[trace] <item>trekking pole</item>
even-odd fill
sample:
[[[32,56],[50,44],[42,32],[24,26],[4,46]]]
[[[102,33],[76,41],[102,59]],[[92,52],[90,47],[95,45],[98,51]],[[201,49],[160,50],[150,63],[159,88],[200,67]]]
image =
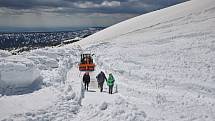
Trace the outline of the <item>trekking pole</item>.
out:
[[[118,93],[118,85],[116,83],[115,89],[115,93]]]

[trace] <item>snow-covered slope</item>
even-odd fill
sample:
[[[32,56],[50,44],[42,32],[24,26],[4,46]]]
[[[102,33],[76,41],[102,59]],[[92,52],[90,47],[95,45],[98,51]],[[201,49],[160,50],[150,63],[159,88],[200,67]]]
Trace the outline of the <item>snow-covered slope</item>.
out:
[[[164,9],[140,16],[115,25],[86,38],[74,44],[52,49],[48,48],[34,51],[29,53],[25,53],[21,56],[31,60],[40,71],[43,78],[43,82],[42,89],[36,90],[32,93],[27,93],[23,95],[4,96],[0,97],[0,109],[5,109],[0,111],[0,119],[29,120],[63,120],[86,121],[159,121],[189,121],[193,120],[198,121],[215,121],[215,28],[215,0],[192,0],[187,2]],[[82,73],[78,72],[77,65],[80,54],[84,52],[91,52],[95,54],[96,71],[90,74],[92,78],[89,92],[84,92],[81,85]],[[106,85],[103,93],[98,92],[97,86],[95,82],[95,76],[100,70],[104,70],[106,74],[112,73],[116,79],[114,90],[119,90],[112,95],[107,94],[107,87]],[[35,96],[39,99],[37,104],[29,102]],[[15,109],[10,109],[10,102],[14,105]],[[19,100],[13,103],[13,99]],[[21,102],[27,103],[21,106]],[[50,96],[48,101],[46,97]],[[22,107],[21,111],[17,110]]]
[[[196,120],[201,121],[206,120],[211,121],[215,120],[215,34],[215,0],[192,0],[185,3],[137,17],[118,24],[97,33],[85,39],[78,43],[84,50],[93,52],[96,56],[96,61],[99,68],[106,70],[106,74],[112,72],[117,79],[119,95],[123,98],[122,105],[113,102],[108,103],[107,111],[100,111],[96,110],[97,104],[94,105],[93,111],[90,107],[92,102],[84,112],[84,117],[80,117],[86,120],[139,120],[158,121],[162,120],[169,121]],[[96,97],[87,93],[84,101],[91,97]],[[125,108],[124,103],[134,108]],[[104,101],[112,100],[107,97]],[[118,97],[116,93],[112,98]],[[102,95],[101,102],[104,102]],[[140,112],[138,115],[135,111]]]
[[[151,28],[160,27],[158,26],[171,27],[171,23],[176,23],[173,25],[179,25],[181,24],[177,22],[184,22],[184,24],[194,24],[198,21],[193,21],[193,22],[190,20],[195,20],[195,18],[192,19],[191,17],[197,17],[196,19],[204,21],[211,18],[214,18],[207,14],[212,14],[214,8],[213,1],[209,0],[206,0],[203,2],[199,0],[192,0],[185,3],[180,4],[170,7],[153,12],[136,17],[117,24],[97,33],[92,35],[85,39],[84,38],[85,42],[81,41],[87,44],[87,45],[91,42],[95,43],[100,42],[106,40],[112,40],[124,35],[136,32],[140,30],[147,30]]]

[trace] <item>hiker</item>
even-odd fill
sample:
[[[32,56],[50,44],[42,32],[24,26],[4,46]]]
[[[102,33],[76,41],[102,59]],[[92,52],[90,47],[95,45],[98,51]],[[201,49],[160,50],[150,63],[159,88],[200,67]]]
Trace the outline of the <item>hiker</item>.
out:
[[[107,84],[109,87],[109,94],[112,94],[113,90],[113,88],[115,80],[112,74],[113,73],[110,73],[108,79],[107,80]]]
[[[107,79],[103,71],[102,71],[96,76],[97,80],[99,89],[100,87],[100,92],[104,91],[103,90],[103,86],[105,79],[107,82]]]
[[[88,90],[88,88],[90,81],[90,77],[89,72],[86,72],[83,77],[83,84],[84,82],[85,90],[89,91]]]

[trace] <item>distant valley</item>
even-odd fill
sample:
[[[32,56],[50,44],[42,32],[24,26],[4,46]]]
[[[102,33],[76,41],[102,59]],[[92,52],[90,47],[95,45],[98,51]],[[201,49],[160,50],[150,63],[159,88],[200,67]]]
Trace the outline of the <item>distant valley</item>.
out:
[[[39,48],[50,46],[57,46],[74,42],[79,41],[79,40],[95,33],[105,28],[103,27],[90,27],[92,28],[80,29],[82,30],[68,31],[50,32],[0,32],[0,49],[12,51],[11,52],[14,54],[20,53],[21,52]],[[70,40],[72,41],[67,41]]]

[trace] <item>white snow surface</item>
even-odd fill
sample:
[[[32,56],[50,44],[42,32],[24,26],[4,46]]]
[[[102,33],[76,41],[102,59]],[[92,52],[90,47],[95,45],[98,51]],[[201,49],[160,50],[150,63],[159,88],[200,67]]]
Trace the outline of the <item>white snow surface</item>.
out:
[[[34,63],[28,59],[24,58],[21,56],[7,56],[9,57],[1,58],[0,61],[0,93],[2,94],[11,95],[15,93],[16,94],[21,94],[26,93],[35,89],[39,87],[40,80],[38,80],[40,77],[39,70],[35,68]]]
[[[6,57],[12,55],[10,52],[4,50],[0,50],[0,57]]]
[[[35,68],[40,71],[41,88],[21,95],[16,94],[10,95],[2,95],[0,98],[0,113],[0,120],[33,120],[37,121],[52,120],[60,121],[64,120],[73,121],[215,121],[215,38],[215,0],[192,0],[187,2],[164,9],[140,16],[115,25],[88,37],[74,44],[63,46],[65,47],[40,49],[18,55],[26,62],[33,63]],[[95,54],[94,58],[97,66],[95,72],[90,72],[91,80],[92,78],[88,92],[83,90],[82,79],[83,73],[79,72],[77,64],[80,58],[80,53],[90,52]],[[111,95],[107,93],[108,89],[105,83],[104,92],[100,93],[95,78],[95,77],[102,69],[106,74],[113,73],[116,80],[114,88],[114,94]],[[20,58],[18,56],[9,58]]]

